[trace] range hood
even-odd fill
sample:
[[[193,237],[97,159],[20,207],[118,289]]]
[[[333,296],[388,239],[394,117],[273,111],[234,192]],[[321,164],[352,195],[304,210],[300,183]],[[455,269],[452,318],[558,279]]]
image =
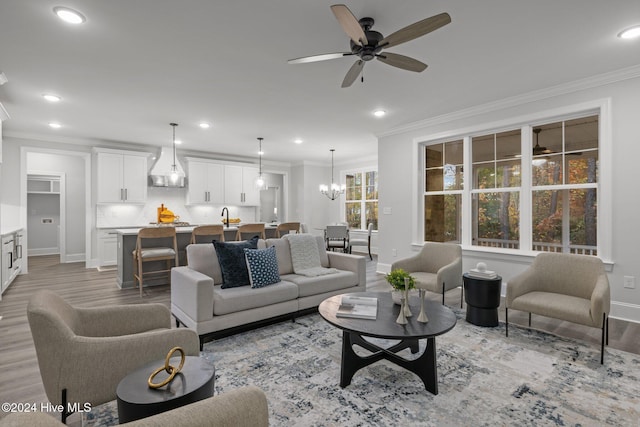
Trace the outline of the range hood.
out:
[[[175,162],[175,176],[172,177],[174,161],[173,161],[171,149],[163,147],[161,151],[160,155],[154,165],[153,165],[149,174],[149,185],[155,187],[185,187],[185,172],[176,157]]]

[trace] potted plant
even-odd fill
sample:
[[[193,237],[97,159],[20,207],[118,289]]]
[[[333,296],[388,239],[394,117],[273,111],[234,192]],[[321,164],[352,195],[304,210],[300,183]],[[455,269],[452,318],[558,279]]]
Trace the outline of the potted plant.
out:
[[[415,280],[409,273],[402,269],[395,269],[385,276],[388,283],[394,288],[394,292],[392,292],[392,297],[395,303],[400,304],[400,300],[405,289],[405,279],[408,279],[408,289],[410,290],[415,288]]]

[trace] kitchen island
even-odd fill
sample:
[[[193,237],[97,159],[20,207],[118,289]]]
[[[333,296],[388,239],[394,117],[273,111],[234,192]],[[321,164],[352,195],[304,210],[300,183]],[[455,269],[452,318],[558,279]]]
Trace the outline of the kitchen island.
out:
[[[132,254],[136,246],[137,235],[140,228],[122,228],[114,230],[117,234],[117,284],[119,288],[133,288],[138,286],[133,277],[133,258]],[[176,237],[178,249],[179,261],[180,265],[187,265],[186,252],[186,247],[190,242],[191,234],[195,226],[176,226]],[[145,278],[144,282],[145,286],[163,285],[169,283],[165,276]],[[235,241],[237,230],[236,226],[224,227],[225,241]],[[265,229],[266,238],[274,238],[277,224],[266,224]],[[168,238],[165,243],[158,239],[158,246],[171,246],[172,244]],[[154,263],[146,263],[145,265],[149,266]],[[170,225],[164,225],[161,227],[172,226]],[[159,264],[164,261],[158,261]]]

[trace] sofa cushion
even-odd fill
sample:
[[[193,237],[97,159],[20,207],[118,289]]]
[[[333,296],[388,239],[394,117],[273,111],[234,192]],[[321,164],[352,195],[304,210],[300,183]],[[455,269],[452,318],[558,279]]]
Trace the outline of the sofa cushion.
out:
[[[252,249],[257,249],[258,236],[246,241],[236,242],[223,242],[213,241],[220,267],[223,281],[222,288],[226,288],[250,285],[249,273],[247,267],[244,251],[245,248]]]
[[[213,244],[209,243],[189,244],[186,249],[188,265],[191,269],[195,270],[213,279],[215,284],[222,284],[222,275],[216,252]]]
[[[259,288],[279,282],[280,278],[278,271],[278,266],[275,247],[270,247],[265,249],[244,249],[249,274],[250,282],[252,288]]]
[[[312,277],[308,277],[296,274],[292,274],[281,276],[281,280],[289,281],[296,284],[298,288],[299,297],[304,297],[342,289],[358,285],[358,277],[355,273],[348,271],[338,270],[338,272],[322,276]]]
[[[293,269],[290,249],[290,245],[286,239],[276,238],[272,239],[266,239],[266,245],[270,247],[275,247],[276,254],[278,266],[278,271],[280,276],[293,273]]]
[[[240,287],[222,289],[219,285],[214,286],[214,297],[213,315],[223,315],[266,306],[286,301],[295,300],[298,296],[298,286],[293,283],[281,280],[280,282],[262,288]]]

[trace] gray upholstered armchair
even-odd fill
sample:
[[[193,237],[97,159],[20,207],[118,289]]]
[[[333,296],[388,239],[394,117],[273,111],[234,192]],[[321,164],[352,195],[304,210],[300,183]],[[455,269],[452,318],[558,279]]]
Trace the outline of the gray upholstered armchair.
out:
[[[536,257],[530,267],[522,273],[508,281],[506,293],[506,333],[508,337],[508,309],[521,310],[529,313],[529,326],[531,326],[531,313],[594,327],[602,329],[601,354],[601,363],[603,363],[604,347],[608,340],[608,315],[610,311],[610,288],[603,262],[594,256],[552,253],[540,253]]]
[[[269,427],[269,414],[266,396],[262,390],[254,386],[245,386],[231,391],[159,414],[127,423],[122,425],[130,427],[155,427],[159,426],[190,427],[194,426],[205,427]],[[65,426],[51,416],[41,412],[24,412],[20,413],[12,413],[0,420],[0,427],[60,427]]]
[[[410,273],[414,277],[416,288],[426,290],[437,293],[442,293],[442,303],[444,306],[445,292],[458,287],[462,287],[462,253],[461,248],[458,244],[431,242],[426,242],[419,253],[411,257],[394,262],[391,267],[392,270],[400,268]],[[461,308],[463,295],[461,291]]]
[[[70,305],[58,295],[50,291],[42,290],[33,295],[28,304],[27,313],[45,391],[50,402],[56,405],[63,404],[67,409],[67,402],[73,403],[98,405],[116,399],[116,388],[121,379],[134,370],[147,363],[165,358],[169,350],[176,346],[182,347],[188,355],[199,355],[199,339],[195,331],[188,329],[171,329],[171,316],[168,308],[160,304],[115,305],[97,308],[78,308]],[[68,413],[63,412],[61,421],[65,422]]]

